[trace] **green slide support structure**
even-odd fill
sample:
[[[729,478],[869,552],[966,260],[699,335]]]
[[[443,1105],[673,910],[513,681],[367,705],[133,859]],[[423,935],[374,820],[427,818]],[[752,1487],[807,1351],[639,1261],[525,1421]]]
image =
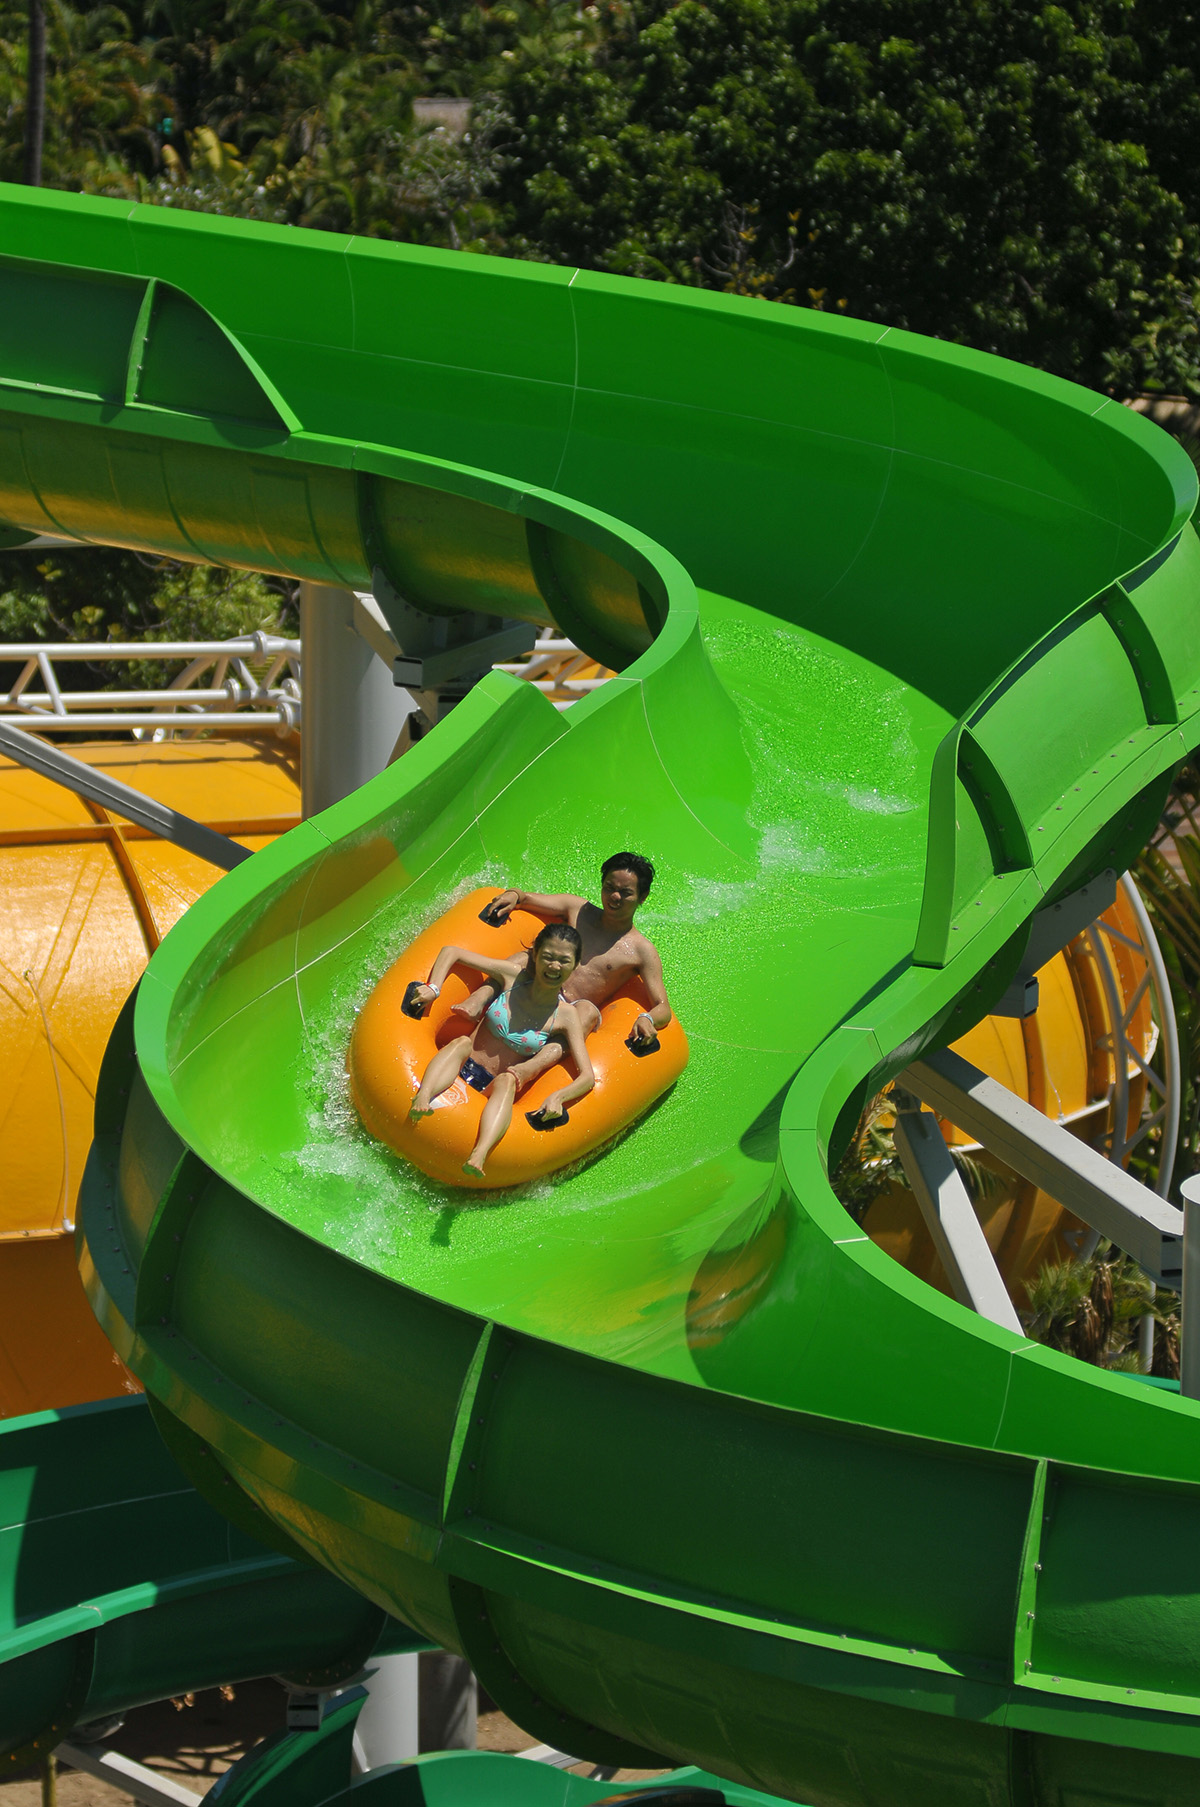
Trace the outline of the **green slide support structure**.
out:
[[[532,688],[492,673],[396,766],[224,877],[167,936],[107,1054],[82,1214],[81,1268],[101,1321],[198,1475],[202,1448],[238,1499],[383,1609],[469,1659],[492,1696],[533,1735],[600,1765],[696,1765],[735,1784],[826,1807],[1193,1803],[1200,1791],[1200,1406],[1030,1343],[928,1288],[875,1248],[837,1201],[829,1180],[872,1090],[985,1015],[1018,970],[1034,911],[1134,856],[1157,818],[1171,770],[1200,737],[1200,562],[1192,465],[1165,436],[1111,400],[965,349],[821,313],[578,272],[7,187],[0,191],[0,516],[13,538],[46,533],[374,590],[407,653],[454,649],[511,621],[552,622],[620,675],[561,716]],[[593,891],[600,857],[632,846],[660,872],[643,912],[693,1051],[683,1078],[630,1135],[548,1183],[476,1195],[426,1181],[355,1128],[344,1062],[354,1014],[389,961],[454,899],[483,884]]]
[[[215,1511],[180,1472],[144,1398],[138,1396],[8,1420],[0,1434],[0,1779],[67,1740],[78,1725],[104,1720],[168,1695],[268,1674],[279,1675],[299,1689],[334,1689],[357,1674],[372,1655],[426,1649],[428,1643],[321,1568],[294,1559]]]
[[[581,1776],[535,1762],[492,1753],[460,1751],[434,1753],[411,1763],[388,1765],[348,1784],[352,1761],[352,1737],[366,1691],[350,1688],[316,1732],[282,1732],[256,1747],[222,1777],[209,1798],[222,1807],[365,1807],[487,1807],[592,1807],[631,1799],[648,1807],[781,1807],[776,1798],[730,1784],[691,1766],[653,1779],[623,1783]]]

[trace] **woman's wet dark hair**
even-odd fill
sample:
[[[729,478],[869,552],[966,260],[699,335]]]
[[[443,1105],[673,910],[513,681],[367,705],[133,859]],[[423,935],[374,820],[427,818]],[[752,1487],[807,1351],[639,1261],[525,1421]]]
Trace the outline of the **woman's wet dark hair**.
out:
[[[539,931],[528,953],[524,977],[532,981],[535,973],[535,955],[548,941],[561,941],[574,951],[576,967],[582,958],[582,939],[578,929],[566,923],[550,922]]]
[[[638,884],[639,902],[644,901],[650,891],[655,875],[655,867],[645,856],[629,851],[624,851],[612,855],[603,862],[600,870],[602,883],[610,871],[619,870],[630,871],[635,877]]]

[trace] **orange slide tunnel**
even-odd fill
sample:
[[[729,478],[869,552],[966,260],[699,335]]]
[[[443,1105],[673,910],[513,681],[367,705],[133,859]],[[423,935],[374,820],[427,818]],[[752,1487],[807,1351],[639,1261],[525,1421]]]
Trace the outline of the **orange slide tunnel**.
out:
[[[76,1201],[91,1137],[94,1096],[101,1058],[116,1016],[163,934],[222,873],[185,850],[138,829],[9,759],[0,759],[0,1315],[0,1418],[141,1390],[117,1359],[89,1308],[76,1272],[72,1234]],[[70,747],[74,756],[256,849],[300,820],[298,742],[248,738],[132,744],[113,741]]]

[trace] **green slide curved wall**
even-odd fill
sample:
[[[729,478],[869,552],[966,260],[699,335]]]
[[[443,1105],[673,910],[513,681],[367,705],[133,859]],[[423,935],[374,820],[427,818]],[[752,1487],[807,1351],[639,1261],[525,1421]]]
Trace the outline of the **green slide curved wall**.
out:
[[[985,1013],[1015,971],[1032,910],[1136,851],[1157,815],[1169,771],[1200,735],[1200,566],[1192,466],[1165,437],[1111,401],[982,355],[848,320],[601,276],[10,189],[0,191],[0,515],[14,538],[43,531],[363,586],[441,617],[552,619],[622,675],[560,718],[535,691],[493,674],[396,767],[223,879],[166,939],[109,1051],[83,1210],[82,1268],[105,1329],[164,1411],[177,1453],[212,1452],[236,1494],[373,1601],[470,1658],[488,1689],[530,1732],[599,1762],[685,1763],[821,1807],[1194,1801],[1200,1772],[1200,1416],[1194,1404],[1078,1364],[983,1322],[912,1278],[862,1237],[827,1180],[869,1089]],[[632,1135],[555,1183],[482,1198],[434,1188],[358,1134],[345,1095],[344,1050],[355,1010],[397,950],[459,893],[491,881],[587,890],[600,857],[623,845],[649,851],[660,873],[645,913],[693,1049],[684,1078]]]
[[[267,1674],[285,1674],[299,1687],[333,1687],[353,1676],[372,1654],[427,1648],[426,1644],[322,1569],[290,1558],[211,1509],[170,1458],[145,1399],[138,1396],[7,1420],[0,1432],[0,1779],[67,1739],[79,1723],[104,1719],[171,1694]]]

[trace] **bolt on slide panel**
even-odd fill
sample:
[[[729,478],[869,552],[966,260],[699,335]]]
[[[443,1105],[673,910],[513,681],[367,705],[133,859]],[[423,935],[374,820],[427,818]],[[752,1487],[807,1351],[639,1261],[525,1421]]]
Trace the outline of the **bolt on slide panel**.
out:
[[[81,1216],[81,1267],[102,1324],[171,1424],[172,1448],[201,1484],[200,1447],[282,1533],[379,1604],[470,1659],[494,1697],[538,1738],[601,1763],[694,1763],[743,1785],[819,1803],[940,1803],[1193,1800],[1200,1771],[1200,1421],[1195,1404],[1045,1350],[928,1289],[875,1248],[836,1201],[828,1178],[872,1089],[984,1016],[1019,970],[1034,912],[1132,858],[1157,817],[1170,771],[1198,738],[1200,565],[1191,464],[1161,433],[1108,400],[986,356],[863,323],[598,275],[15,189],[0,190],[0,517],[13,532],[128,545],[374,591],[402,647],[406,612],[487,623],[548,620],[620,675],[563,716],[502,672],[489,676],[398,765],[226,876],[167,937],[109,1047]],[[550,1186],[471,1200],[416,1177],[357,1133],[339,1088],[352,1013],[391,957],[457,895],[488,881],[586,889],[601,856],[644,845],[660,870],[645,912],[694,1051],[682,1080],[633,1134]]]

